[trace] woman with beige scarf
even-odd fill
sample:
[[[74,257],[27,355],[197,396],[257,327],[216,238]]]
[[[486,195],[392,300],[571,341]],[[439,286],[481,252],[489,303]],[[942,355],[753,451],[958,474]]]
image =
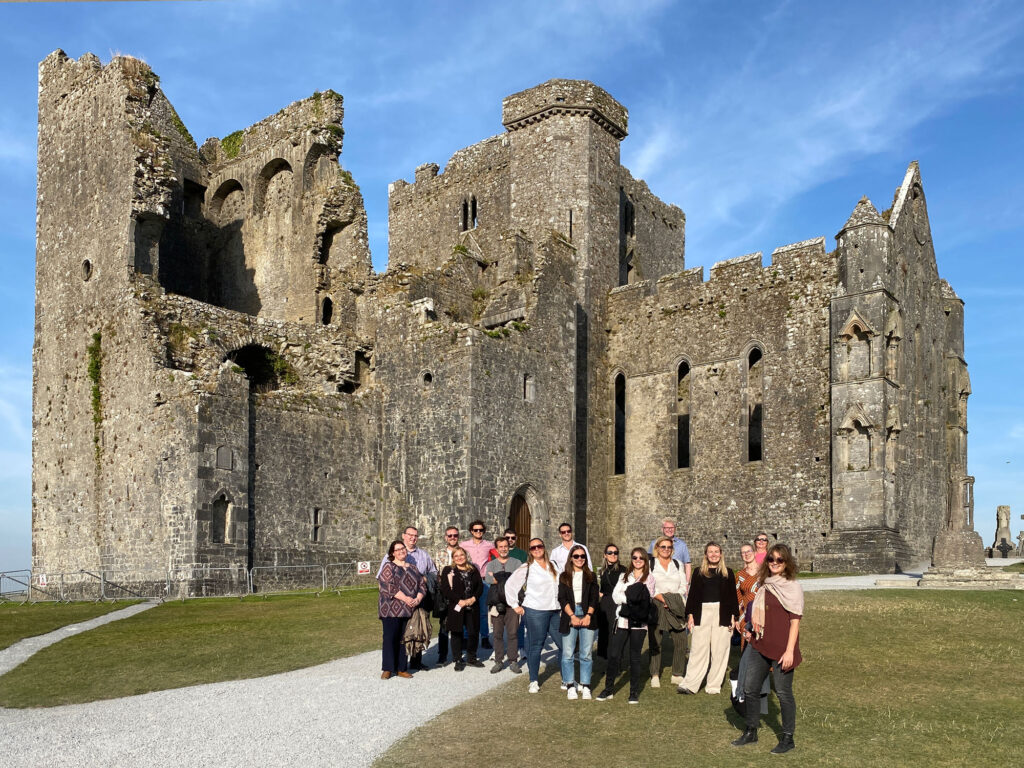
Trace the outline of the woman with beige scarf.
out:
[[[771,670],[781,711],[783,732],[776,747],[770,751],[777,754],[785,753],[794,748],[793,736],[795,727],[796,707],[792,689],[793,672],[802,660],[799,645],[799,627],[804,611],[804,600],[802,588],[796,580],[797,565],[789,548],[782,544],[777,544],[769,549],[761,568],[758,580],[761,585],[755,595],[752,614],[752,631],[744,631],[744,637],[751,645],[743,683],[746,713],[746,729],[741,737],[731,743],[736,747],[756,742],[760,715],[759,690]]]

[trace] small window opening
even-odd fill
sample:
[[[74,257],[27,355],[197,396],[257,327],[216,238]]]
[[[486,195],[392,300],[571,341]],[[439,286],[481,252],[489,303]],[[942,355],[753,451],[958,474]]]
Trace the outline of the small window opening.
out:
[[[750,351],[748,358],[748,370],[752,369],[762,358],[763,354],[760,348],[756,347]]]
[[[225,494],[221,494],[214,502],[212,506],[210,525],[210,542],[214,544],[221,544],[226,543],[226,530],[227,518],[229,510],[229,503]]]
[[[424,386],[429,386],[432,382],[433,378],[431,372],[428,371],[423,373],[422,380]]]
[[[466,231],[469,227],[469,202],[463,199],[462,205],[460,225],[462,231]]]
[[[573,212],[571,208],[568,212],[568,237],[571,242],[573,238]]]
[[[182,206],[182,212],[186,217],[199,220],[202,216],[202,207],[206,192],[206,187],[199,184],[188,179],[185,179]]]
[[[622,373],[615,377],[614,392],[614,475],[620,475],[625,474],[626,466],[626,395],[625,378]]]
[[[321,307],[321,323],[326,326],[330,324],[333,316],[333,301],[328,297],[324,297]]]
[[[679,364],[677,371],[677,391],[676,424],[677,434],[676,457],[676,468],[690,468],[690,456],[691,452],[690,439],[690,415],[689,411],[690,399],[690,365],[684,361]]]
[[[536,390],[534,377],[530,374],[524,374],[523,379],[523,399],[528,402],[532,402],[535,400]]]
[[[90,259],[85,259],[82,264],[82,278],[85,282],[89,281],[92,275],[92,265]]]
[[[762,404],[756,404],[751,410],[749,419],[748,432],[748,461],[753,462],[762,460]]]
[[[312,515],[312,522],[311,541],[314,543],[323,543],[323,511],[319,508],[314,508]]]
[[[477,201],[474,195],[471,199],[471,216],[472,228],[476,228],[478,225],[478,218]]]

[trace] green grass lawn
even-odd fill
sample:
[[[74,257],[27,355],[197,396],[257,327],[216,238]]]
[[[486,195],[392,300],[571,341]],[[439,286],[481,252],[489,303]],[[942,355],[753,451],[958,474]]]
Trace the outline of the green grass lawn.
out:
[[[856,575],[852,573],[835,573],[813,572],[802,572],[798,574],[798,579],[810,579],[833,578],[837,578]]]
[[[1024,572],[1024,562],[1019,562],[1007,566],[1003,566],[1003,570],[1006,571],[1020,573]]]
[[[108,603],[83,602],[67,604],[60,603],[10,604],[0,604],[0,649],[4,649],[25,638],[45,634],[61,627],[88,620],[125,607],[133,603],[128,602]]]
[[[1024,698],[1020,693],[1020,671],[1024,665],[1024,593],[886,590],[809,594],[801,639],[804,661],[795,674],[794,689],[798,704],[796,750],[776,759],[790,766],[947,766],[1001,763],[1012,753],[1020,754],[1020,723],[1024,721]],[[666,670],[660,690],[645,687],[638,706],[627,705],[628,673],[621,675],[613,701],[568,702],[551,672],[542,673],[542,692],[528,695],[526,675],[447,712],[413,732],[379,759],[376,766],[421,768],[465,762],[470,737],[456,738],[471,723],[489,723],[500,730],[502,743],[514,745],[515,765],[544,765],[560,761],[578,765],[621,763],[751,766],[777,760],[767,752],[776,744],[781,719],[774,694],[757,744],[735,749],[728,743],[740,734],[741,721],[731,708],[725,685],[722,695],[678,696]],[[441,678],[452,673],[449,667],[435,673]]]
[[[66,639],[37,653],[24,663],[0,678],[0,707],[49,706],[111,698],[209,682],[256,677],[297,669],[380,647],[381,630],[377,614],[377,590],[357,590],[335,595],[281,595],[264,598],[227,598],[169,602],[136,615]]]

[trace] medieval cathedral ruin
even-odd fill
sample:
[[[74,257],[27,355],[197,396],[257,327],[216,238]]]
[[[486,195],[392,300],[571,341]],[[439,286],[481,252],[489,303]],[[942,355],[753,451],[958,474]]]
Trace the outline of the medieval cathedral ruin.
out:
[[[131,58],[73,60],[57,50],[40,65],[36,306],[33,401],[33,567],[37,572],[334,563],[377,557],[404,524],[419,524],[432,551],[444,526],[483,518],[491,530],[507,526],[554,541],[560,521],[574,522],[577,537],[593,546],[646,544],[668,514],[694,550],[713,538],[729,550],[761,529],[794,547],[803,568],[827,571],[894,571],[926,560],[953,504],[971,504],[966,461],[966,403],[970,388],[963,348],[963,303],[937,272],[920,172],[912,163],[890,207],[881,214],[865,197],[838,231],[834,250],[820,237],[775,249],[767,265],[759,252],[689,271],[684,263],[685,215],[657,198],[618,161],[629,122],[625,107],[590,82],[554,79],[503,100],[501,133],[455,153],[442,172],[431,162],[389,187],[389,268],[374,274],[361,190],[341,162],[343,102],[335,92],[316,93],[242,131],[196,146],[148,65]]]

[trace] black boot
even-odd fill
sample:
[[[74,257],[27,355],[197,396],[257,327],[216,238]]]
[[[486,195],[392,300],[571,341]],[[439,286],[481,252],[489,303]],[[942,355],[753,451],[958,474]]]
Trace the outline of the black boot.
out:
[[[732,746],[743,746],[752,743],[758,742],[757,729],[753,728],[747,727],[742,735],[737,739],[731,742]]]
[[[783,754],[795,748],[792,734],[783,733],[779,739],[777,746],[771,750],[771,753],[776,754]]]

